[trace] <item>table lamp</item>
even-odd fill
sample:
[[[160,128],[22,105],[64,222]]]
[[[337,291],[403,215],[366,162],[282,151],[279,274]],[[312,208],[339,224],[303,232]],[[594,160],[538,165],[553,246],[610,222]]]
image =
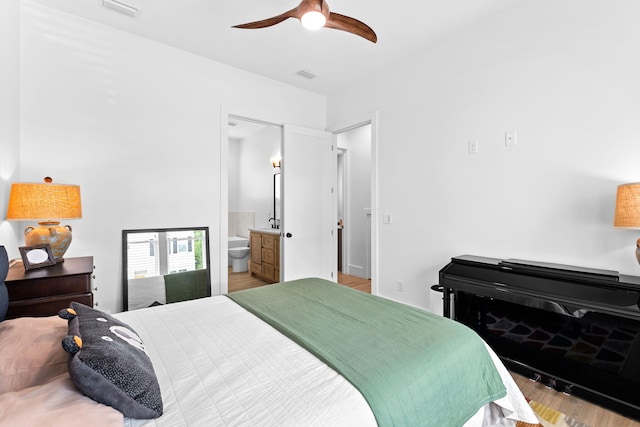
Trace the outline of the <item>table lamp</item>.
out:
[[[619,185],[617,189],[617,194],[614,221],[614,226],[624,228],[640,228],[640,183],[630,183],[628,184]],[[640,265],[640,239],[638,239],[636,246],[636,258]]]
[[[82,218],[80,187],[76,185],[54,184],[50,177],[45,177],[43,183],[13,183],[11,188],[6,219],[15,221],[38,220],[39,228],[29,226],[25,228],[25,246],[32,246],[49,244],[56,262],[63,262],[63,254],[67,251],[72,239],[72,227],[68,225],[60,226],[60,219],[78,219]]]

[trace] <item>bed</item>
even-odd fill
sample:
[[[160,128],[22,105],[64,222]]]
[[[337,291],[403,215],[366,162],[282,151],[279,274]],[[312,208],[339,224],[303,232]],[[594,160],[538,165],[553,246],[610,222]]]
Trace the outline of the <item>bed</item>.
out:
[[[38,425],[57,417],[64,417],[65,425],[146,426],[388,426],[529,426],[538,422],[518,388],[493,351],[469,329],[449,319],[319,279],[304,279],[223,295],[101,316],[134,331],[134,352],[148,358],[160,398],[160,412],[145,419],[123,416],[122,412],[84,396],[77,388],[90,394],[101,387],[84,370],[79,381],[74,357],[60,350],[61,339],[73,346],[72,325],[79,321],[56,318],[16,319],[0,323],[0,419],[13,425]],[[23,363],[21,375],[4,372],[25,349],[34,359]],[[147,384],[126,370],[124,376],[135,378],[134,385]],[[81,307],[94,317],[95,309]],[[86,342],[80,351],[89,351]],[[154,387],[144,385],[143,392]]]

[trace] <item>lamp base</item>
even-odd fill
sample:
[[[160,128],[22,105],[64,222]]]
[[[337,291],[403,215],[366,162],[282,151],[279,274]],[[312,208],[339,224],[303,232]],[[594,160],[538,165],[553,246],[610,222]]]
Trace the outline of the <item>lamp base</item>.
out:
[[[46,221],[37,223],[40,226],[36,228],[31,226],[26,227],[24,232],[25,236],[25,245],[32,246],[46,244],[50,246],[55,262],[63,262],[63,256],[69,247],[72,240],[72,229],[70,225],[61,226],[59,221]]]

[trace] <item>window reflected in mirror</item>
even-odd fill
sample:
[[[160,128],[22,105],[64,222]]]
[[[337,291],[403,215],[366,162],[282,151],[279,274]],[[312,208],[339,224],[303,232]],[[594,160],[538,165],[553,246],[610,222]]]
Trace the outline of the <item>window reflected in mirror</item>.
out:
[[[209,247],[209,234],[208,227],[195,227],[191,228],[179,228],[124,230],[122,235],[123,253],[123,311],[132,310],[210,296],[211,294]]]

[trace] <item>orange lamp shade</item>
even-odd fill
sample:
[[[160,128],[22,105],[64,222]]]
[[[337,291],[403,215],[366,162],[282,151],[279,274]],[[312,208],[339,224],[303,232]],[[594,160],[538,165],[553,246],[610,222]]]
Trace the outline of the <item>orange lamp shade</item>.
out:
[[[14,183],[11,188],[6,219],[15,221],[36,220],[41,227],[25,227],[25,245],[30,246],[48,244],[51,248],[54,257],[57,262],[61,262],[72,240],[72,229],[69,225],[61,226],[59,220],[66,219],[77,219],[82,218],[82,212],[80,192],[80,187],[76,185],[53,184],[51,178],[47,177],[44,183]]]
[[[48,220],[77,219],[82,218],[82,212],[80,192],[80,187],[76,185],[46,183],[12,183],[6,218],[8,220]]]
[[[622,184],[618,186],[614,219],[614,227],[633,228],[640,228],[640,183]]]

